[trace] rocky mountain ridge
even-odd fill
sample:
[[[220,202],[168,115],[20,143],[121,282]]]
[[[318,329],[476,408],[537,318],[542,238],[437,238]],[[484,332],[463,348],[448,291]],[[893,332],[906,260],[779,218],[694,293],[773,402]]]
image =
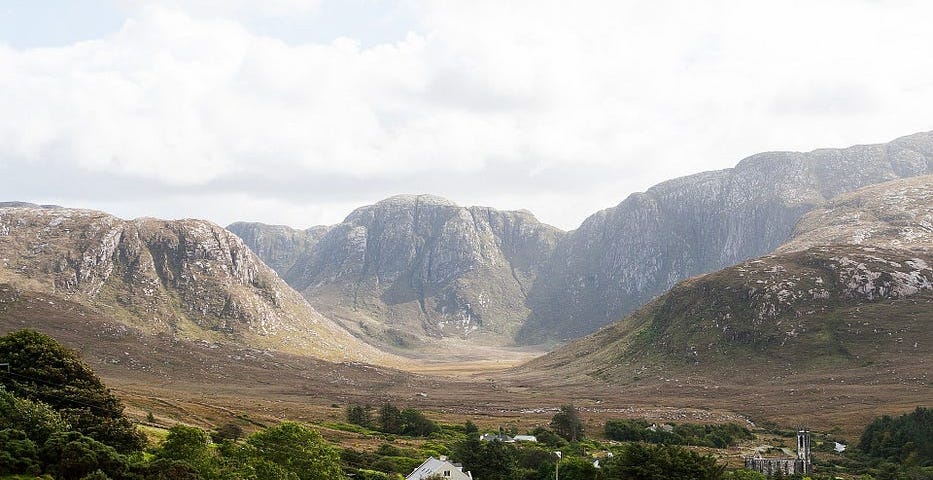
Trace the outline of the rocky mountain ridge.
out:
[[[287,281],[288,273],[295,265],[299,259],[305,257],[331,227],[325,226],[316,226],[301,230],[282,225],[271,225],[255,222],[235,222],[226,228],[239,237],[270,267],[277,272]]]
[[[426,195],[400,195],[355,210],[341,223],[333,226],[309,249],[301,253],[290,268],[278,272],[322,312],[376,343],[411,348],[440,336],[468,337],[493,344],[508,343],[530,311],[525,303],[525,295],[562,232],[539,221],[527,211],[505,212],[486,207],[461,207],[443,198]],[[269,249],[254,238],[248,238],[248,243],[260,253]]]
[[[903,137],[886,144],[855,146],[843,149],[821,149],[806,153],[788,152],[763,153],[744,159],[731,169],[697,174],[664,182],[643,193],[635,193],[615,207],[593,214],[578,228],[560,239],[548,265],[542,270],[527,297],[533,313],[518,334],[520,343],[536,343],[550,338],[569,339],[586,334],[624,316],[685,278],[717,270],[770,252],[790,238],[800,218],[839,195],[870,184],[933,173],[933,131]]]
[[[290,288],[237,237],[219,226],[200,220],[167,221],[149,218],[125,220],[98,211],[22,205],[0,208],[0,282],[24,291],[40,292],[94,307],[113,319],[151,333],[168,333],[185,338],[235,342],[256,347],[306,354],[326,359],[377,361],[387,356],[357,339],[317,312],[299,295]]]
[[[528,344],[576,339],[628,314],[685,278],[713,271],[769,253],[792,236],[799,221],[811,211],[832,207],[832,200],[863,186],[933,173],[933,133],[918,133],[883,144],[798,152],[771,152],[749,156],[730,169],[701,173],[664,182],[587,218],[578,229],[565,233],[539,223],[530,214],[460,206],[433,196],[400,196],[359,209],[307,246],[285,252],[291,233],[279,233],[263,241],[246,231],[247,243],[268,262],[278,266],[280,257],[291,259],[276,270],[317,307],[362,334],[404,346],[426,335],[468,336],[477,331],[500,337],[494,342]],[[521,232],[504,231],[522,217]],[[230,228],[240,233],[244,228],[236,224]]]

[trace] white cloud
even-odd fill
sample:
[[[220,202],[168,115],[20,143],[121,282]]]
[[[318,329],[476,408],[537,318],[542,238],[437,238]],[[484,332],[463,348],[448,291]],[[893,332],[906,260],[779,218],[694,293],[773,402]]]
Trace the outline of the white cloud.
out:
[[[326,43],[289,43],[253,32],[239,18],[245,15],[283,15],[320,9],[318,2],[197,0],[140,7],[119,32],[99,40],[46,49],[0,49],[0,167],[40,172],[45,168],[73,169],[91,177],[113,177],[112,188],[125,188],[127,178],[177,198],[200,198],[196,211],[223,222],[243,211],[228,198],[253,198],[255,219],[265,210],[268,221],[306,226],[310,220],[332,223],[348,212],[343,208],[324,215],[321,205],[350,205],[398,192],[397,188],[449,196],[457,201],[518,208],[523,197],[540,218],[570,229],[595,210],[621,201],[626,194],[672,176],[734,165],[742,156],[764,150],[803,149],[880,141],[933,127],[927,107],[933,104],[933,65],[925,60],[933,33],[927,26],[933,5],[923,2],[540,2],[412,2],[408,7],[419,15],[418,31],[397,42],[365,47],[349,37]],[[104,205],[116,192],[96,199],[90,186],[82,200]],[[58,198],[55,191],[34,191],[34,199]],[[178,200],[171,216],[190,216]],[[300,178],[316,196],[292,185]],[[0,179],[1,190],[17,190]]]

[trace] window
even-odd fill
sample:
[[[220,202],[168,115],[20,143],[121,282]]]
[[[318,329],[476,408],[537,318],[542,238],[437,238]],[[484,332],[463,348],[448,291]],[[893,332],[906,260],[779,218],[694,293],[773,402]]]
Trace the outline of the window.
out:
[[[444,476],[447,477],[451,476],[450,475],[450,471],[449,470],[445,470],[444,472]]]

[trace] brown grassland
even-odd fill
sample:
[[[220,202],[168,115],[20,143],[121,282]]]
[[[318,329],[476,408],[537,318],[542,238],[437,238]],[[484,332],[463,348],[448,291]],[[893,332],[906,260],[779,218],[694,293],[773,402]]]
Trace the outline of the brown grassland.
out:
[[[865,369],[837,370],[830,375],[799,375],[767,381],[739,372],[714,382],[701,377],[668,378],[656,377],[623,385],[603,382],[584,375],[563,375],[557,378],[545,372],[505,369],[534,354],[525,350],[501,350],[508,357],[496,362],[463,359],[449,363],[424,359],[417,371],[392,370],[358,363],[330,363],[307,357],[226,345],[144,334],[119,323],[102,320],[104,315],[85,306],[43,294],[11,293],[10,289],[0,301],[0,334],[29,327],[49,334],[68,347],[78,351],[127,405],[127,414],[143,424],[151,411],[157,427],[182,422],[209,428],[232,420],[256,428],[286,419],[317,423],[326,437],[348,447],[375,447],[379,439],[326,427],[325,422],[341,421],[348,402],[377,405],[387,401],[424,410],[429,416],[446,423],[460,423],[469,419],[482,427],[515,426],[522,430],[538,425],[546,425],[558,406],[572,402],[582,411],[587,431],[598,437],[607,418],[636,417],[678,422],[773,422],[787,428],[803,424],[820,431],[832,431],[852,440],[873,416],[904,412],[931,401],[931,390],[923,372],[899,372],[898,378],[916,377],[917,383],[895,381],[883,370],[867,374]]]

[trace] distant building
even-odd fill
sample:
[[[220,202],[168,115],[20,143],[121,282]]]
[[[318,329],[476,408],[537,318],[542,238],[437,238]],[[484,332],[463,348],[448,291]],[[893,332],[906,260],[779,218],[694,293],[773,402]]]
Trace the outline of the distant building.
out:
[[[462,471],[462,465],[450,463],[445,455],[439,458],[435,458],[432,456],[409,474],[405,480],[422,480],[435,475],[439,475],[446,480],[473,480],[471,473]]]
[[[810,443],[810,432],[807,430],[799,430],[797,433],[797,450],[796,457],[765,458],[760,455],[760,452],[756,452],[755,456],[745,457],[745,469],[753,470],[768,476],[772,476],[778,473],[784,475],[807,474],[812,473],[812,469]]]
[[[537,440],[536,436],[532,435],[517,435],[514,437],[514,441],[519,442],[537,442]]]

